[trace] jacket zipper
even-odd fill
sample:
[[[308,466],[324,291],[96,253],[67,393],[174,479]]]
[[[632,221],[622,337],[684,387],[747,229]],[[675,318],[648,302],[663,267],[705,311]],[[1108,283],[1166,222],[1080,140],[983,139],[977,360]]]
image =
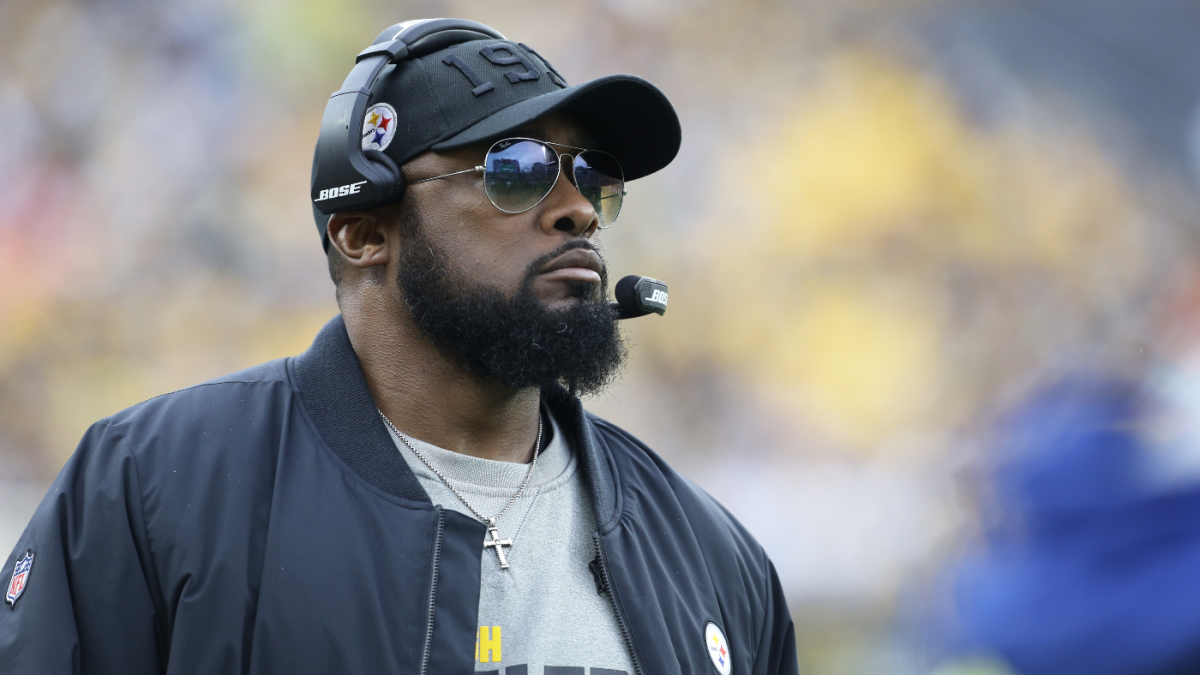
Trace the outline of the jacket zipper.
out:
[[[435,506],[438,514],[438,518],[432,567],[432,573],[427,618],[427,626],[420,671],[420,675],[426,675],[431,651],[431,644],[433,635],[435,607],[440,561],[440,552],[442,544],[444,528],[444,512],[440,506]]]
[[[609,572],[607,561],[601,543],[600,537],[597,532],[593,537],[605,592],[614,607],[620,632],[630,654],[634,669],[635,675],[644,675],[643,671],[628,628],[623,610],[615,595]]]

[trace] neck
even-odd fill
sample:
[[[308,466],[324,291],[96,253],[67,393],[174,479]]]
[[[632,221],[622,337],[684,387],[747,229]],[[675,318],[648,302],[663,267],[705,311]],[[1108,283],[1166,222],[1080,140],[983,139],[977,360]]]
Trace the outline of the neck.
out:
[[[376,404],[401,433],[439,447],[472,456],[493,460],[526,463],[531,460],[538,427],[540,393],[536,388],[516,389],[468,372],[453,358],[437,348],[412,320],[402,303],[367,291],[341,307],[348,334]],[[383,307],[400,308],[393,312],[380,312]]]

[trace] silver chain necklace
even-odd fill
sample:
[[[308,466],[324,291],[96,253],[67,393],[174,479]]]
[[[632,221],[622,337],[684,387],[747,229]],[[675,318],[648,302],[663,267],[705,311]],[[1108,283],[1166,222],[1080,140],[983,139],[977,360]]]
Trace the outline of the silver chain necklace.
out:
[[[512,539],[499,539],[497,521],[524,492],[535,469],[539,454],[543,432],[543,422],[540,410],[538,432],[532,461],[521,486],[498,513],[489,519],[468,502],[464,495],[457,490],[440,470],[435,467],[396,427],[381,410],[377,409],[381,417],[389,427],[401,440],[446,486],[478,519],[487,525],[489,539],[485,539],[484,549],[494,547],[501,570],[509,568],[503,548],[513,546]]]

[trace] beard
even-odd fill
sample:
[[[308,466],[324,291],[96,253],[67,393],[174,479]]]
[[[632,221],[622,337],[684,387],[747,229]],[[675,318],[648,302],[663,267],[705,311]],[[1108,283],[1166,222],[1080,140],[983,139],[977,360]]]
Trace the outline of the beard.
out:
[[[573,283],[570,296],[577,300],[564,309],[548,310],[533,292],[533,283],[542,265],[571,249],[594,248],[587,240],[572,241],[531,263],[516,294],[508,299],[498,289],[477,284],[466,273],[450,264],[447,257],[427,240],[417,212],[403,204],[401,234],[404,240],[396,282],[416,323],[441,351],[456,360],[466,371],[493,379],[511,388],[548,387],[561,383],[580,395],[598,394],[613,380],[625,362],[628,350],[617,324],[617,313],[607,304],[607,271],[602,269],[599,293],[593,284]]]

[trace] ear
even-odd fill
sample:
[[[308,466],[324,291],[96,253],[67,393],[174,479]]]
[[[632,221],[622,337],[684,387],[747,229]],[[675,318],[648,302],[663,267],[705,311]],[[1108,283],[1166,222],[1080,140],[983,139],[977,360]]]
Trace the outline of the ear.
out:
[[[384,231],[385,222],[373,211],[347,211],[337,213],[330,217],[327,224],[327,232],[331,246],[335,246],[351,266],[359,268],[368,268],[388,264],[389,258],[388,239]]]

